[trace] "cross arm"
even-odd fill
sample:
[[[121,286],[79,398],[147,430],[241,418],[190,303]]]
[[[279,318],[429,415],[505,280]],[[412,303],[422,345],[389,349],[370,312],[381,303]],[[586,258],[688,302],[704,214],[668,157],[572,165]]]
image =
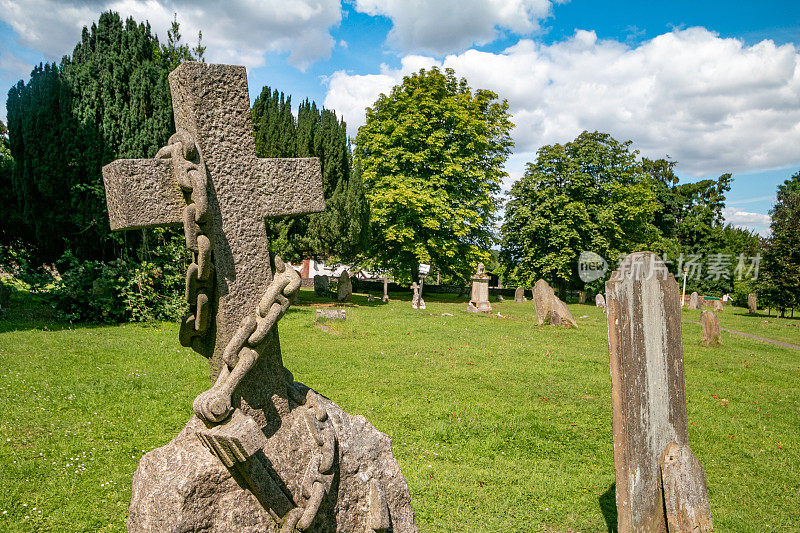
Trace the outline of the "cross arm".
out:
[[[315,213],[323,211],[325,207],[323,194],[320,162],[318,158],[271,158],[256,160],[256,174],[258,178],[258,194],[261,206],[261,215],[265,217]]]
[[[182,224],[182,210],[185,205],[183,195],[173,176],[171,159],[120,159],[106,165],[102,169],[110,225],[112,230],[134,229]]]

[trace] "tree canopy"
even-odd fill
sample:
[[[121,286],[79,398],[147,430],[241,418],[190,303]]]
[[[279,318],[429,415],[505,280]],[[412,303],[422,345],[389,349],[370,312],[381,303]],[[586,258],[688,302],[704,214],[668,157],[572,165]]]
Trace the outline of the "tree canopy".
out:
[[[391,269],[397,277],[416,277],[419,263],[432,263],[444,275],[464,279],[471,274],[479,261],[488,261],[496,213],[501,201],[497,196],[502,178],[506,176],[503,165],[513,145],[510,135],[512,127],[507,102],[488,90],[472,90],[465,79],[458,79],[453,70],[432,68],[408,76],[387,95],[383,93],[366,113],[366,123],[359,129],[355,142],[355,164],[362,174],[365,192],[370,208],[374,246],[365,251],[366,258],[380,268]]]
[[[528,164],[524,176],[512,186],[501,231],[501,262],[504,266],[504,275],[510,281],[530,287],[538,278],[544,278],[562,289],[580,287],[577,275],[577,263],[582,250],[595,252],[611,262],[620,255],[636,249],[660,248],[661,235],[653,220],[659,206],[650,178],[628,142],[618,142],[608,134],[583,132],[570,143],[544,146],[538,151],[536,160]]]
[[[797,307],[800,302],[800,172],[797,172],[782,184],[778,186],[776,203],[770,213],[772,217],[771,226],[771,234],[766,247],[764,261],[765,280],[762,284],[767,302],[785,312],[786,309]]]
[[[321,164],[325,212],[266,221],[271,250],[290,262],[312,257],[339,260],[353,260],[366,245],[369,237],[368,210],[360,175],[351,170],[351,155],[347,139],[345,122],[337,117],[334,111],[317,108],[316,103],[305,100],[299,105],[297,119],[292,115],[291,96],[264,86],[252,109],[257,154],[261,157],[318,157]]]
[[[138,24],[131,17],[124,22],[117,13],[106,12],[89,28],[85,28],[71,56],[64,56],[60,63],[42,64],[34,68],[28,82],[19,81],[9,92],[7,104],[10,151],[15,163],[9,184],[0,184],[0,191],[12,191],[12,198],[3,198],[4,204],[20,222],[3,235],[3,239],[27,243],[40,261],[52,261],[69,249],[82,258],[107,258],[121,255],[141,244],[142,233],[111,235],[108,223],[100,168],[114,159],[152,157],[174,130],[167,75],[179,62],[197,58],[186,45],[181,44],[177,21],[173,22],[166,45],[161,45],[147,23]],[[200,44],[194,52],[203,53]]]

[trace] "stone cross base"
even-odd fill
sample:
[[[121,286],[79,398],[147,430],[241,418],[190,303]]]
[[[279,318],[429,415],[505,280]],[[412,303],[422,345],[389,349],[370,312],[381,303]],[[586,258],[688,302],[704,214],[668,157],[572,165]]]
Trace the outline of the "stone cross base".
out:
[[[246,421],[232,420],[233,427],[210,432],[195,415],[171,442],[144,455],[134,476],[127,528],[129,532],[281,532],[282,520],[291,514],[296,502],[303,500],[303,478],[318,444],[308,438],[307,416],[303,416],[304,407],[298,405],[284,418],[280,427],[274,434],[264,436],[265,442],[255,455],[250,444],[261,439],[253,439]],[[338,443],[335,451],[332,483],[307,531],[322,532],[348,531],[368,533],[390,531],[397,533],[416,532],[408,488],[392,452],[390,438],[376,429],[362,416],[349,415],[328,399],[319,397],[326,410]],[[207,447],[210,438],[223,445],[244,437],[237,460],[246,459],[229,468]]]

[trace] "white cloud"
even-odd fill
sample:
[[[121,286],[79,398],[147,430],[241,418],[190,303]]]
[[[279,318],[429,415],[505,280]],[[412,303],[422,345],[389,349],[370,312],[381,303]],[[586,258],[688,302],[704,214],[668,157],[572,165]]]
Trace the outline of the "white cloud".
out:
[[[517,152],[535,152],[541,145],[571,141],[583,130],[606,131],[619,140],[633,140],[637,148],[650,157],[672,157],[683,174],[698,176],[786,167],[800,164],[800,55],[794,45],[778,46],[767,40],[748,47],[737,39],[724,39],[704,28],[690,28],[661,35],[634,47],[615,41],[598,40],[594,32],[578,30],[570,39],[547,46],[526,39],[498,54],[473,50],[445,57],[442,61],[419,56],[405,56],[399,69],[382,68],[379,74],[355,76],[339,70],[329,78],[325,106],[339,111],[347,121],[352,136],[364,120],[364,108],[373,104],[379,93],[386,92],[406,75],[422,66],[438,65],[455,68],[457,75],[466,77],[472,87],[491,89],[510,102]]]
[[[425,0],[419,1],[397,0],[356,0],[356,10],[374,16],[386,16],[392,20],[393,26],[388,38],[389,42],[406,51],[422,52],[440,55],[457,50],[462,50],[474,44],[481,45],[494,41],[504,30],[520,35],[533,33],[540,29],[539,22],[550,15],[552,2],[548,0]]]
[[[723,216],[726,222],[738,228],[749,229],[763,236],[767,236],[770,232],[771,217],[768,215],[744,211],[735,207],[727,207],[723,209]]]
[[[335,42],[328,30],[340,23],[341,7],[338,0],[233,0],[225,2],[178,0],[92,0],[88,1],[28,0],[22,2],[15,0],[0,0],[0,18],[13,28],[21,45],[41,52],[52,60],[70,53],[80,38],[82,28],[97,20],[101,12],[109,10],[118,11],[123,18],[133,16],[139,23],[148,20],[160,39],[165,40],[174,13],[178,14],[183,40],[195,45],[199,29],[203,31],[203,41],[207,47],[207,59],[214,62],[243,64],[251,68],[263,66],[265,54],[271,52],[288,53],[290,63],[302,69],[317,60],[328,57]]]

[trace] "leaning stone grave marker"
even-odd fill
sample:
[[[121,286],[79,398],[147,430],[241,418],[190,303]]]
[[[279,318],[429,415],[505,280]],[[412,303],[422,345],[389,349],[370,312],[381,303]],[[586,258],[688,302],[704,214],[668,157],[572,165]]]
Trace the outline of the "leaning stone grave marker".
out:
[[[366,527],[374,530],[416,531],[408,490],[391,452],[390,440],[361,417],[350,416],[333,403],[297,381],[283,365],[276,324],[288,309],[291,296],[300,288],[299,274],[269,253],[264,228],[264,217],[313,212],[324,209],[318,159],[260,159],[256,156],[244,67],[186,62],[168,75],[177,132],[153,160],[117,160],[102,168],[112,230],[182,224],[193,261],[188,270],[186,296],[191,310],[180,326],[180,343],[211,359],[212,387],[198,396],[192,405],[195,415],[170,443],[144,455],[135,474],[127,527],[129,531],[235,531],[353,530]]]
[[[552,325],[560,325],[566,327],[576,327],[578,326],[565,303],[556,296],[554,291],[545,280],[540,279],[534,284],[533,293],[533,298],[538,325],[542,325],[546,323]]]
[[[711,530],[710,509],[703,470],[689,448],[684,379],[679,286],[661,259],[650,252],[637,252],[626,257],[606,283],[608,336],[612,390],[614,452],[618,530],[622,533],[637,532],[666,532],[668,523],[670,532],[702,532]],[[672,528],[673,524],[689,524],[688,528]]]
[[[352,284],[349,273],[346,269],[340,274],[339,281],[337,291],[337,300],[340,302],[346,302],[351,300],[352,294]]]
[[[522,287],[518,287],[515,291],[515,303],[523,303],[527,301],[527,299],[524,294],[524,290]]]

